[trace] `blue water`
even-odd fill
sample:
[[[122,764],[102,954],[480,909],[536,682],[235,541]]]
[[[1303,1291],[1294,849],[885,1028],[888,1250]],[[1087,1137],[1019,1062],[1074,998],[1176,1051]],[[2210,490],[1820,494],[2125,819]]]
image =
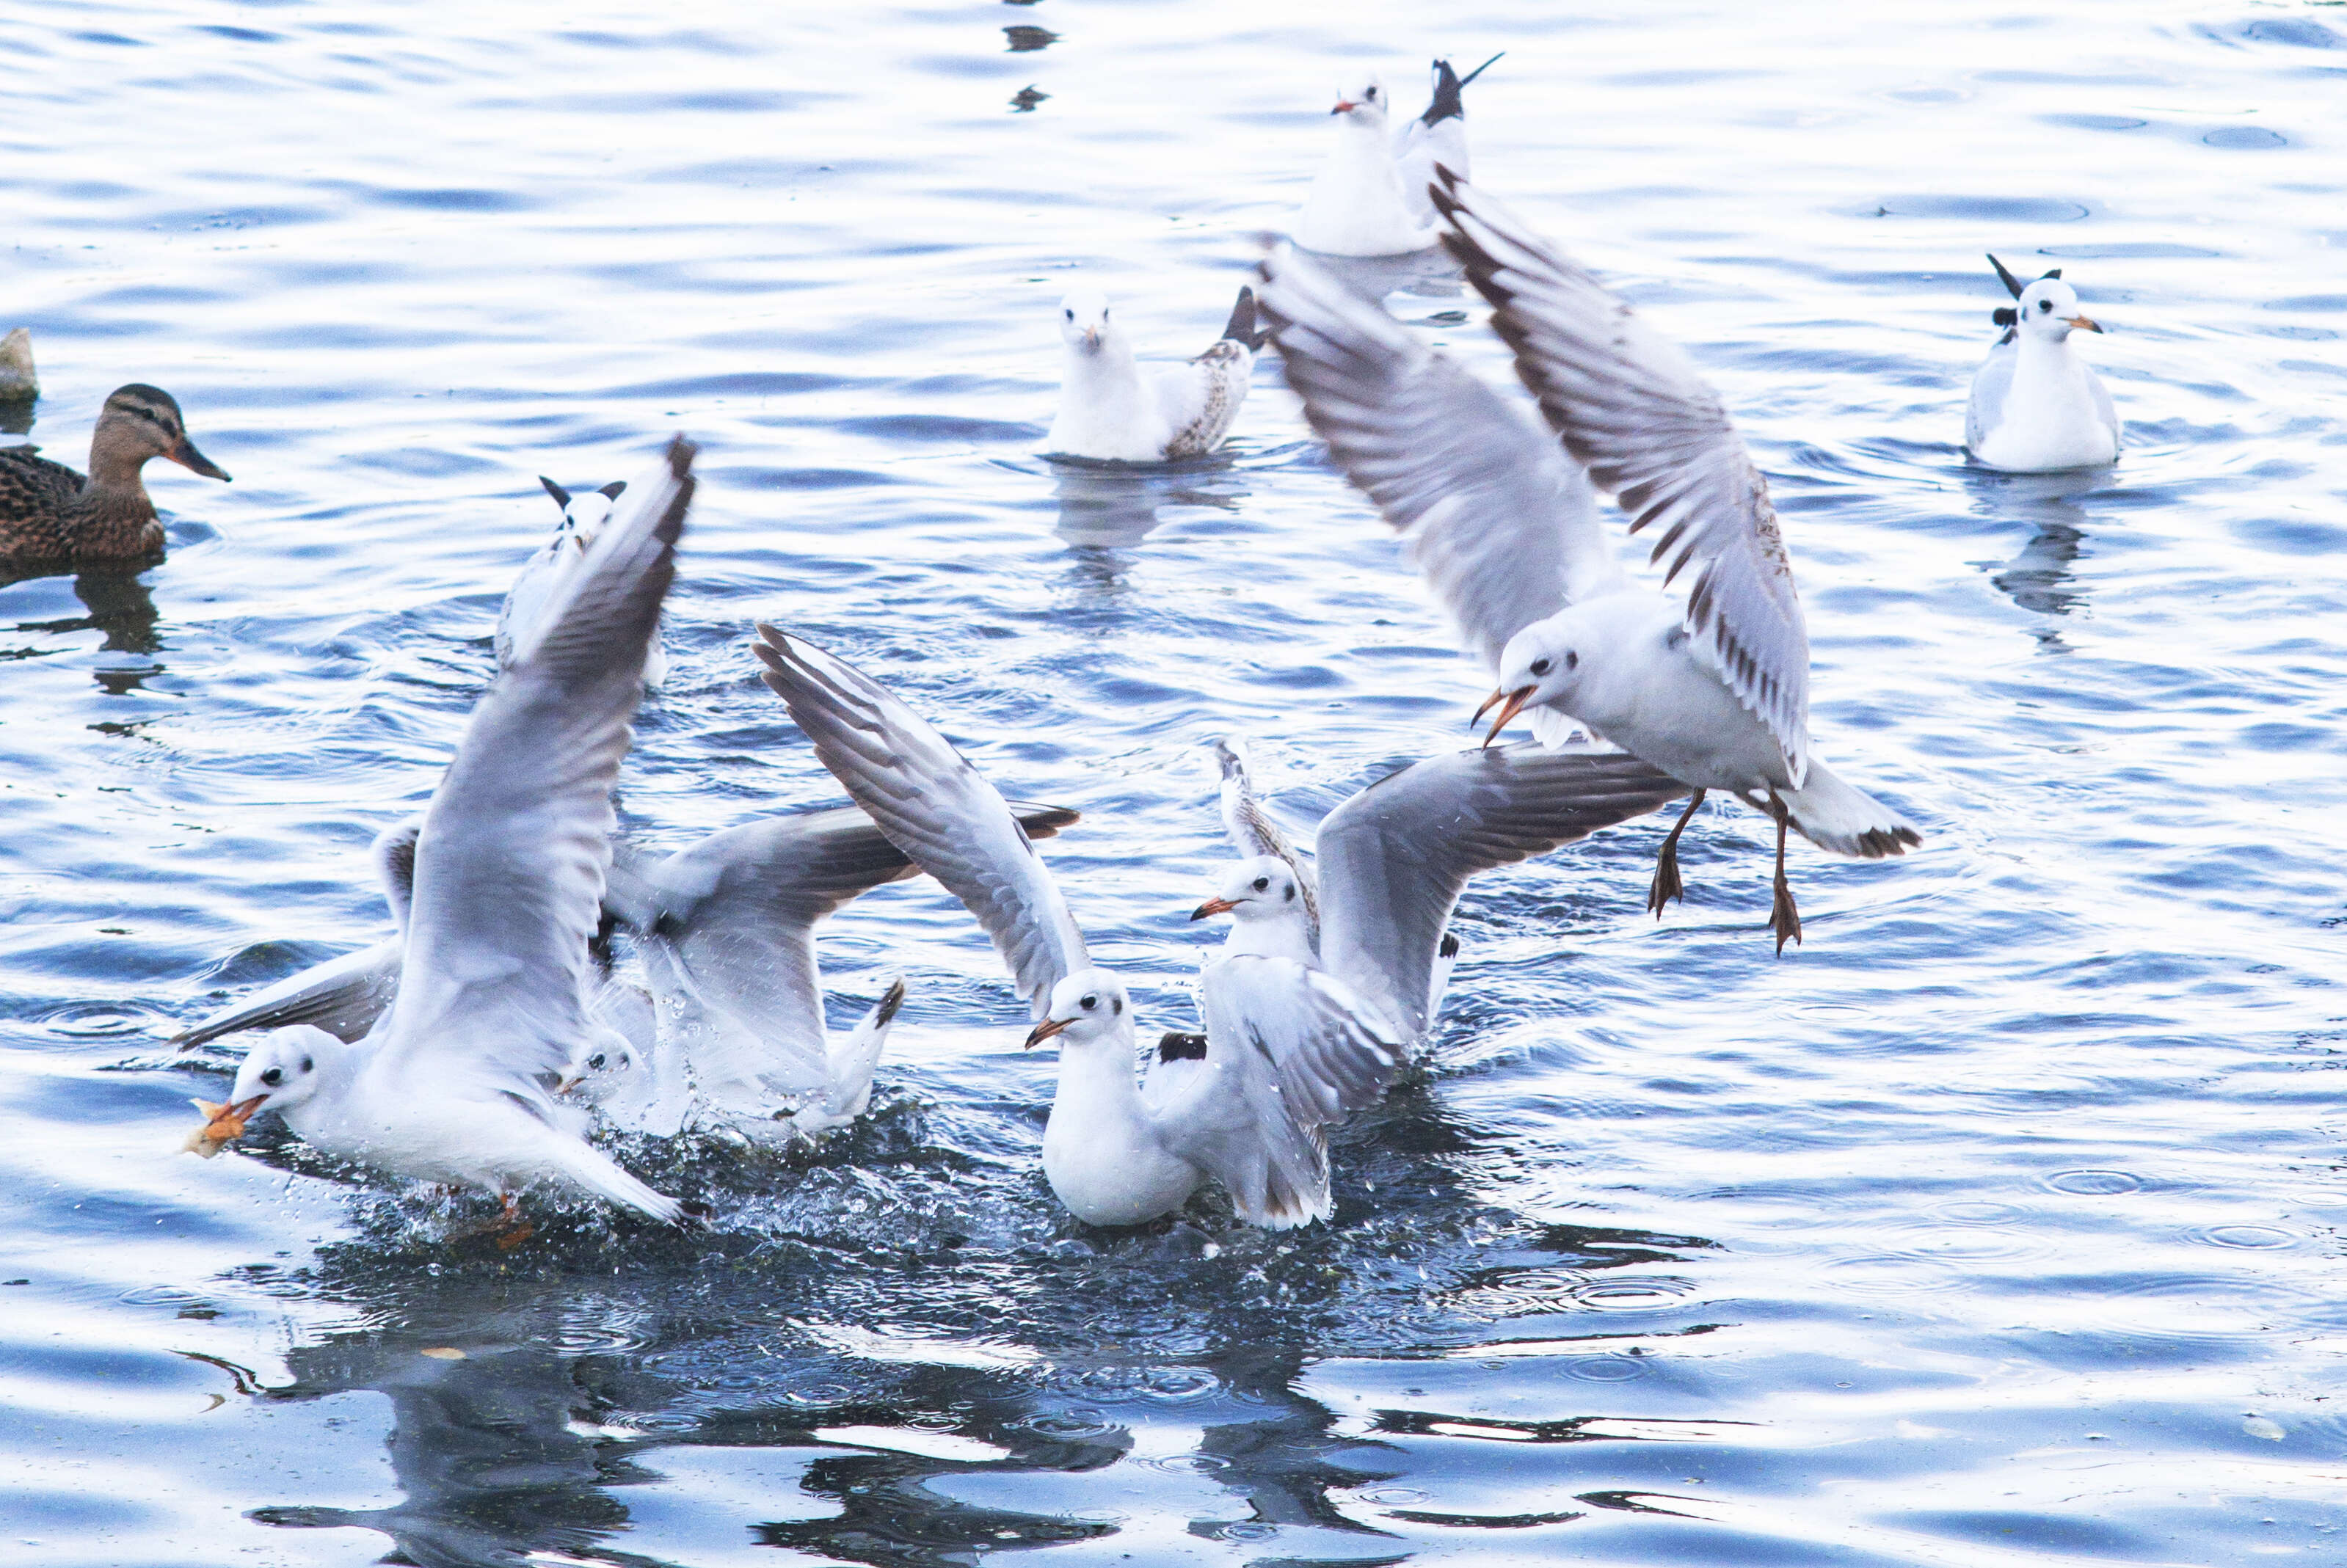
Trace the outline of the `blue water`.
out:
[[[0,23],[0,327],[31,325],[48,391],[30,436],[72,461],[113,385],[167,386],[232,487],[155,466],[171,557],[135,579],[51,577],[0,588],[0,1554],[46,1563],[951,1563],[1021,1552],[1055,1563],[2224,1564],[2347,1558],[2347,1338],[2342,734],[2347,10],[2270,3],[1624,7],[966,3],[911,9],[18,3]],[[531,1243],[504,1253],[415,1199],[356,1187],[281,1136],[206,1163],[174,1152],[230,1058],[174,1059],[160,1039],[224,999],[386,929],[364,845],[426,798],[487,676],[501,592],[554,518],[534,476],[586,485],[634,473],[671,429],[704,442],[703,487],[621,803],[629,831],[659,846],[836,793],[746,655],[750,620],[774,618],[890,681],[1011,792],[1088,814],[1048,855],[1150,1020],[1182,1028],[1204,932],[1183,919],[1221,857],[1207,738],[1252,736],[1275,812],[1297,833],[1389,765],[1460,744],[1481,687],[1377,519],[1318,455],[1267,356],[1226,461],[1152,479],[1060,474],[1036,456],[1056,392],[1055,302],[1075,279],[1106,288],[1153,353],[1195,353],[1317,167],[1339,78],[1375,67],[1410,102],[1428,56],[1505,50],[1469,97],[1478,177],[1610,277],[1705,367],[1772,478],[1809,610],[1819,751],[1913,814],[1925,848],[1878,865],[1796,852],[1808,946],[1771,957],[1762,818],[1707,810],[1686,841],[1687,904],[1657,925],[1641,913],[1660,817],[1477,883],[1458,917],[1467,951],[1430,1065],[1338,1140],[1337,1222],[1284,1236],[1238,1229],[1215,1202],[1134,1235],[1086,1231],[1056,1207],[1037,1167],[1052,1074],[976,927],[931,886],[883,888],[825,928],[835,1023],[902,972],[912,990],[867,1123],[814,1154],[620,1146],[633,1168],[720,1211],[712,1233],[681,1238],[548,1203]],[[2115,472],[2048,480],[1986,477],[1960,454],[1963,387],[1991,337],[1988,251],[2077,284],[2130,438]],[[1496,382],[1508,370],[1467,297],[1437,280],[1389,302]]]

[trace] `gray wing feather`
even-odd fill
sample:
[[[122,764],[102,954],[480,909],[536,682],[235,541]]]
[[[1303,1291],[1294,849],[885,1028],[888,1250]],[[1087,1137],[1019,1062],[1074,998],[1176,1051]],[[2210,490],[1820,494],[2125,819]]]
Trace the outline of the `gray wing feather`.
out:
[[[1377,1099],[1404,1063],[1405,1047],[1378,1013],[1334,978],[1286,958],[1241,954],[1207,969],[1199,996],[1209,1043],[1206,1064],[1214,1075],[1198,1074],[1184,1099],[1155,1110],[1170,1146],[1220,1181],[1247,1222],[1282,1228],[1327,1217],[1330,1207],[1327,1128]]]
[[[2004,406],[2010,390],[2018,356],[2014,343],[2001,343],[1991,349],[1990,354],[1975,374],[1969,395],[1966,434],[1966,447],[1976,451],[1987,436],[2002,421]]]
[[[1084,941],[1059,888],[1003,797],[933,727],[870,678],[817,647],[762,624],[756,651],[770,686],[781,695],[827,768],[905,856],[961,899],[989,934],[1037,1020],[1045,1016],[1051,989],[1060,979],[1091,965]]]
[[[653,477],[630,488],[625,516],[603,531],[523,658],[482,698],[429,808],[416,848],[414,912],[384,1061],[409,1074],[454,1072],[491,1079],[499,1088],[535,1084],[563,1072],[588,1026],[581,984],[602,898],[613,813],[610,800],[641,692],[644,649],[673,573],[673,554],[693,492],[692,445],[677,438]]]
[[[1524,413],[1307,257],[1292,251],[1265,260],[1262,302],[1291,385],[1337,464],[1407,541],[1413,561],[1474,652],[1493,671],[1510,637],[1569,603],[1620,587],[1622,577],[1595,515],[1595,497],[1586,475]]]
[[[186,1050],[231,1034],[301,1024],[313,1025],[347,1042],[365,1037],[395,997],[404,945],[400,938],[393,937],[289,976],[171,1038],[170,1042]]]
[[[1317,838],[1325,897],[1322,959],[1329,971],[1383,1011],[1410,1043],[1422,1040],[1431,1027],[1435,967],[1440,940],[1467,879],[1481,872],[1539,855],[1604,827],[1645,814],[1686,793],[1686,786],[1638,760],[1618,753],[1550,749],[1531,743],[1499,750],[1471,750],[1419,762],[1388,776],[1348,800],[1323,823]]]
[[[1519,373],[1566,446],[1630,517],[1630,532],[1654,531],[1653,561],[1665,565],[1667,582],[1691,564],[1701,563],[1689,594],[1687,623],[1721,678],[1777,739],[1797,788],[1807,768],[1809,649],[1803,613],[1768,486],[1716,395],[1681,348],[1655,333],[1598,282],[1488,197],[1459,179],[1434,193],[1449,224],[1443,241],[1494,310],[1493,327],[1514,351]]]
[[[373,842],[369,852],[380,884],[394,917],[395,927],[405,937],[412,913],[416,844],[422,829],[424,817],[415,816],[381,832]]]

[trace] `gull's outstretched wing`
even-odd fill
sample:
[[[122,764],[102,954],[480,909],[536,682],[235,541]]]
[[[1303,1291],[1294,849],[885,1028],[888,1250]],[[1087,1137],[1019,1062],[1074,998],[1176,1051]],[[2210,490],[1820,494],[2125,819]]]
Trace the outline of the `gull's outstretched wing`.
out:
[[[1284,958],[1237,954],[1207,969],[1199,992],[1207,1045],[1200,1071],[1178,1076],[1174,1094],[1151,1097],[1153,1118],[1172,1148],[1220,1181],[1250,1224],[1283,1228],[1328,1217],[1330,1200],[1326,1143],[1327,1127],[1378,1099],[1405,1061],[1406,1047],[1377,1012],[1336,978]]]
[[[625,512],[606,528],[549,609],[540,634],[482,699],[427,811],[415,855],[415,900],[400,986],[381,1061],[415,1081],[466,1078],[508,1092],[529,1092],[564,1071],[588,1025],[580,987],[602,897],[613,815],[610,794],[631,739],[630,720],[640,697],[645,646],[673,574],[673,555],[693,493],[692,445],[678,437],[649,479],[631,487]]]
[[[637,933],[673,1038],[683,1045],[698,1084],[721,1095],[729,1085],[783,1096],[811,1092],[825,1086],[827,1041],[813,938],[818,921],[872,887],[920,874],[860,807],[844,806],[781,815],[723,831],[629,877],[624,899],[616,876],[611,903]],[[1077,819],[1077,814],[1054,807],[1026,807],[1019,819],[1030,837],[1044,839]]]
[[[320,963],[272,984],[172,1037],[169,1042],[186,1050],[231,1034],[301,1024],[316,1026],[347,1043],[368,1034],[395,997],[412,895],[415,844],[423,820],[418,816],[384,830],[371,843],[370,856],[400,935]]]
[[[826,651],[762,623],[754,651],[765,668],[765,681],[784,700],[827,768],[903,854],[960,898],[988,932],[1038,1020],[1048,1011],[1050,989],[1068,974],[1090,966],[1086,946],[1059,888],[1003,797],[936,730],[876,682]]]
[[[1785,546],[1766,483],[1717,397],[1682,349],[1654,331],[1598,281],[1469,182],[1446,174],[1434,193],[1447,223],[1443,241],[1494,310],[1493,327],[1514,351],[1518,371],[1567,448],[1629,516],[1631,533],[1654,530],[1653,560],[1665,564],[1667,580],[1699,563],[1689,596],[1687,623],[1729,690],[1769,728],[1798,788],[1807,766],[1809,650],[1805,620]]]
[[[1308,938],[1317,952],[1319,937],[1319,916],[1317,877],[1263,808],[1254,792],[1245,758],[1225,741],[1217,739],[1214,743],[1221,772],[1221,810],[1227,835],[1243,857],[1268,856],[1284,861],[1295,876],[1303,897]]]
[[[1432,988],[1439,947],[1458,898],[1471,876],[1552,850],[1605,826],[1644,815],[1686,793],[1686,786],[1628,754],[1521,745],[1431,757],[1392,774],[1348,800],[1324,821],[1316,838],[1324,894],[1323,964],[1331,973],[1381,1010],[1408,1043],[1423,1039],[1432,1026]]]
[[[1289,250],[1264,260],[1262,302],[1289,382],[1336,463],[1404,538],[1414,562],[1473,651],[1494,672],[1508,640],[1528,623],[1622,584],[1586,475],[1519,409],[1305,255]]]

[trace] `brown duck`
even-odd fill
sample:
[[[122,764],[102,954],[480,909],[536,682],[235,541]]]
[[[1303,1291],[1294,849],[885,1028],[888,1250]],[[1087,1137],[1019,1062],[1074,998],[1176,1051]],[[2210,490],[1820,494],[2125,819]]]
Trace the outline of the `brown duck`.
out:
[[[187,437],[179,407],[168,392],[134,383],[111,393],[99,415],[92,437],[88,477],[37,456],[34,446],[0,448],[0,567],[17,568],[31,562],[89,563],[142,559],[160,554],[165,537],[142,479],[142,467],[151,457],[164,456],[200,475],[228,482],[230,475],[205,457]]]

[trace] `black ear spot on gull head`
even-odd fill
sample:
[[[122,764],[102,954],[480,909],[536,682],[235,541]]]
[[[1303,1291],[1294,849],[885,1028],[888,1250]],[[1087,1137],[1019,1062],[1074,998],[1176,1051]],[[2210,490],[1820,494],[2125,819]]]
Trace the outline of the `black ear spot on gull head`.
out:
[[[1157,1050],[1160,1062],[1187,1060],[1204,1060],[1207,1053],[1207,1039],[1203,1033],[1167,1032],[1162,1038]]]

